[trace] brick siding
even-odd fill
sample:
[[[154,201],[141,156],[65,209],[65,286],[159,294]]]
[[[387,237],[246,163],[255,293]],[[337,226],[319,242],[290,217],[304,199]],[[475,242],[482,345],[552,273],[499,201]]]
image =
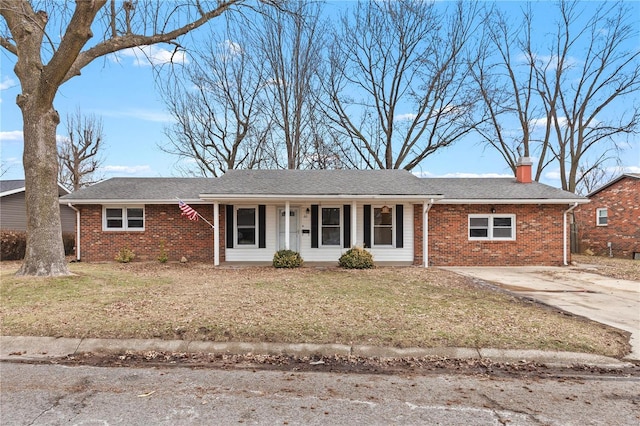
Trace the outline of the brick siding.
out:
[[[620,180],[592,195],[590,203],[580,206],[574,210],[574,218],[577,229],[577,236],[579,243],[578,251],[582,252],[589,250],[598,255],[609,256],[609,249],[606,243],[611,242],[611,252],[614,257],[631,258],[634,252],[640,252],[640,179],[626,176]],[[608,226],[596,226],[596,210],[600,208],[607,208],[608,214]]]
[[[569,207],[565,205],[439,205],[435,204],[429,212],[428,229],[429,233],[428,252],[429,264],[435,266],[474,266],[478,265],[497,266],[548,265],[553,266],[563,265],[563,212]],[[496,214],[515,214],[516,228],[516,239],[512,241],[469,241],[468,236],[468,214],[490,214],[492,206],[496,210]],[[415,249],[414,264],[422,264],[421,205],[414,207],[414,217],[416,221],[416,227],[420,226],[420,232],[416,232],[414,244]]]
[[[113,261],[117,253],[125,246],[135,251],[135,260],[146,261],[153,261],[159,257],[161,240],[165,242],[165,248],[170,261],[179,261],[184,255],[188,260],[213,263],[214,255],[213,249],[214,243],[214,236],[212,228],[202,220],[196,221],[191,221],[180,215],[179,207],[175,205],[145,205],[145,230],[140,232],[134,231],[102,231],[102,205],[79,205],[81,221],[81,261]],[[213,205],[193,205],[198,212],[213,224]],[[221,238],[221,247],[224,247],[224,210],[221,206],[222,219],[220,228]],[[222,250],[221,255],[221,261],[225,258]]]

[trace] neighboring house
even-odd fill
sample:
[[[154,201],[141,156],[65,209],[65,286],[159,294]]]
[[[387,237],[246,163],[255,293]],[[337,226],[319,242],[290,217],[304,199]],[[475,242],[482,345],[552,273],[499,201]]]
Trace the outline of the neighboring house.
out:
[[[367,247],[377,264],[420,265],[559,265],[568,262],[567,212],[588,199],[531,181],[531,162],[523,162],[518,170],[518,178],[466,179],[419,178],[407,171],[398,170],[232,170],[217,178],[113,178],[64,196],[60,202],[71,204],[80,211],[78,255],[87,261],[110,261],[122,247],[131,248],[139,260],[155,260],[159,256],[161,243],[172,261],[184,256],[190,260],[219,263],[271,262],[275,252],[281,249],[297,250],[306,262],[334,262],[352,246]],[[215,231],[202,220],[194,222],[181,215],[177,199],[186,202],[215,227]]]
[[[21,231],[26,231],[25,180],[0,180],[0,229],[4,230]],[[71,208],[66,205],[60,205],[62,228],[63,233],[75,233],[76,212]],[[58,184],[58,192],[59,196],[65,195],[69,193],[64,187]]]
[[[574,214],[578,239],[580,243],[580,251],[584,252],[588,250],[598,255],[640,259],[640,174],[633,174],[629,173],[620,176],[587,195],[591,202],[587,205],[576,208]]]

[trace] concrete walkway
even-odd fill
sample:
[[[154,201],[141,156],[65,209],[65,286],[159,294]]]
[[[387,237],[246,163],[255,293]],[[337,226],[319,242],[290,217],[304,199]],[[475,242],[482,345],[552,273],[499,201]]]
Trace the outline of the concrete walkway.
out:
[[[587,264],[577,267],[458,267],[442,268],[467,276],[497,285],[502,288],[521,296],[526,296],[546,304],[557,307],[563,310],[631,333],[632,352],[625,358],[631,360],[640,360],[640,282],[609,278],[590,272]]]

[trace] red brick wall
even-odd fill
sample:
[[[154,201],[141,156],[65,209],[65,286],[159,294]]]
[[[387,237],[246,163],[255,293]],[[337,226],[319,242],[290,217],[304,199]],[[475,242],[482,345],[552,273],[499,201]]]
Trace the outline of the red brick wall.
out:
[[[429,234],[429,264],[436,266],[473,266],[480,265],[493,266],[526,265],[545,265],[560,266],[563,261],[563,213],[569,205],[495,205],[496,214],[516,214],[516,241],[468,241],[468,214],[490,214],[492,205],[434,205],[429,212],[428,230]],[[422,250],[421,235],[416,234],[414,245],[416,249],[415,263],[422,263]],[[420,210],[423,206],[414,206],[414,215],[421,215]]]
[[[640,179],[624,176],[621,180],[593,195],[589,204],[581,205],[574,210],[578,236],[580,242],[579,251],[583,252],[588,249],[598,255],[609,255],[608,241],[612,243],[612,253],[614,257],[631,258],[634,252],[640,252]],[[596,212],[597,208],[608,208],[608,226],[596,226]]]
[[[135,260],[148,261],[156,261],[160,254],[160,242],[165,241],[165,248],[170,261],[179,261],[183,256],[192,261],[213,262],[214,231],[203,221],[191,221],[180,215],[180,211],[177,205],[145,205],[145,230],[141,232],[115,231],[102,231],[102,205],[75,206],[81,210],[81,241],[80,248],[82,261],[113,261],[115,256],[123,247],[127,247],[135,252]],[[192,205],[198,212],[213,224],[213,205]],[[224,210],[221,206],[222,219],[220,228],[221,236],[221,246],[224,247]],[[224,252],[221,252],[221,260],[224,260]]]
[[[423,245],[423,217],[422,213],[423,209],[423,204],[415,204],[414,207],[413,217],[414,219],[414,256],[413,265],[423,265],[424,260]]]

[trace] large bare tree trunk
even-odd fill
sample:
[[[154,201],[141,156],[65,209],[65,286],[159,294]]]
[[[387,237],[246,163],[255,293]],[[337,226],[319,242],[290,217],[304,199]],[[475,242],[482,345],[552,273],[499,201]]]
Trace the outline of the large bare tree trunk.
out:
[[[69,271],[66,262],[62,237],[57,179],[58,171],[56,140],[56,129],[59,122],[59,117],[53,106],[35,96],[22,96],[18,103],[23,115],[24,148],[23,161],[25,173],[27,226],[27,242],[24,262],[17,275],[53,276],[68,275]]]

